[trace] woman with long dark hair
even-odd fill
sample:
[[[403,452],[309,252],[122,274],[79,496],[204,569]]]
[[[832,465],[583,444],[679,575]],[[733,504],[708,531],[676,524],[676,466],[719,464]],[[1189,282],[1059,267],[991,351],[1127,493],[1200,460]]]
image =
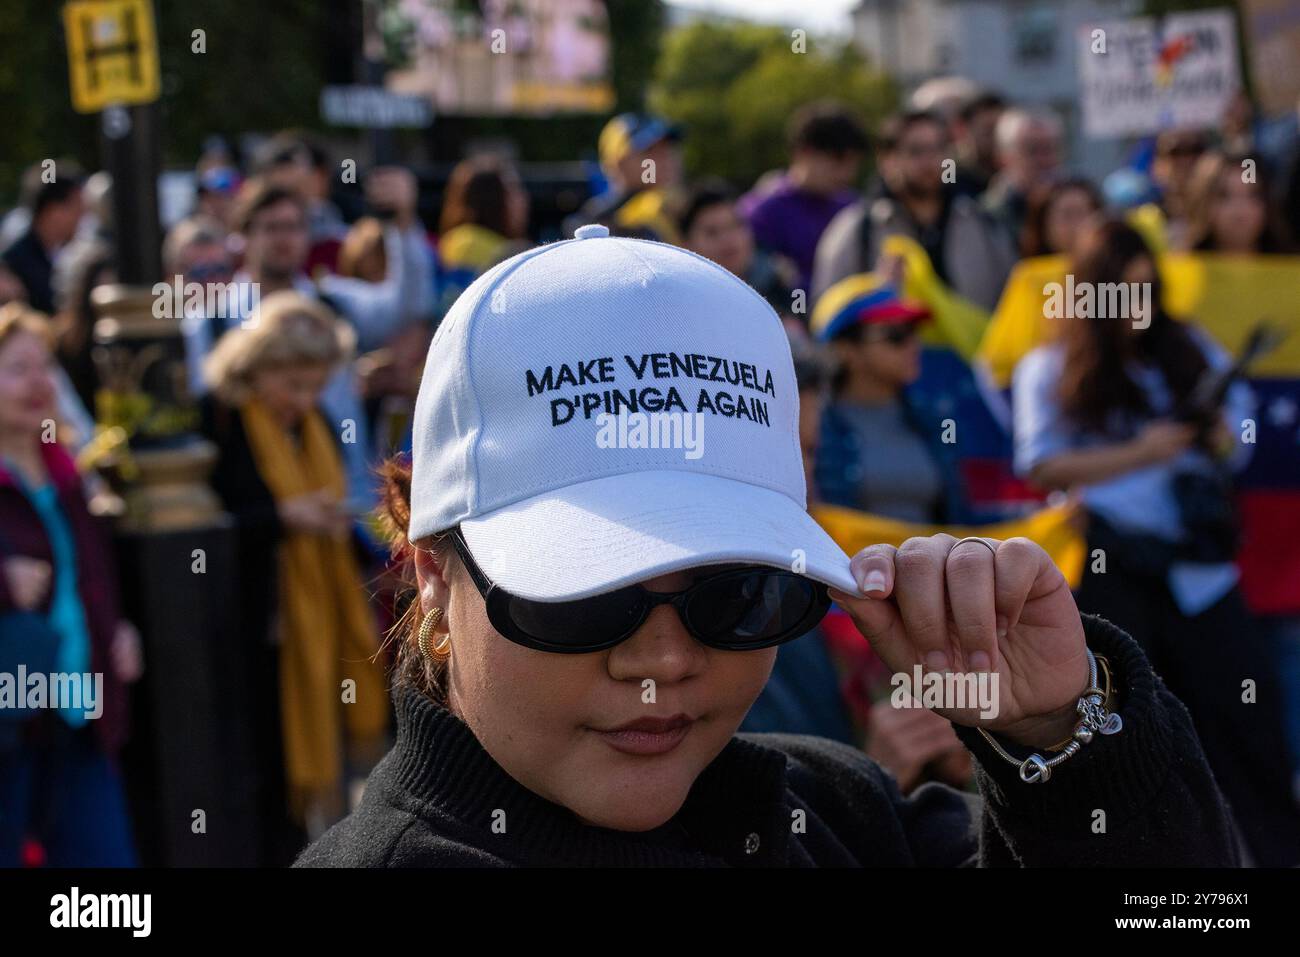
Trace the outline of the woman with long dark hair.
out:
[[[1239,592],[1229,471],[1250,448],[1236,440],[1253,400],[1244,384],[1233,385],[1221,407],[1200,407],[1195,395],[1208,370],[1222,368],[1229,360],[1197,327],[1176,320],[1164,309],[1155,259],[1139,234],[1120,220],[1108,220],[1084,237],[1073,260],[1074,314],[1063,319],[1061,340],[1031,352],[1016,369],[1013,385],[1016,467],[1040,486],[1078,490],[1088,514],[1089,559],[1078,598],[1082,609],[1126,624],[1159,671],[1190,708],[1212,765],[1256,857],[1265,863],[1294,864],[1300,861],[1300,815],[1290,795],[1273,653],[1250,619]],[[1246,681],[1258,697],[1242,693]]]

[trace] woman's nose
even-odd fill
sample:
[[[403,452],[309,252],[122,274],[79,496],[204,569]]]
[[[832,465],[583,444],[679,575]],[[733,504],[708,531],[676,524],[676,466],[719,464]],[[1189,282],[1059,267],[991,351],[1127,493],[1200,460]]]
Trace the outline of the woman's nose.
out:
[[[611,649],[608,661],[609,672],[615,680],[643,681],[650,678],[657,683],[668,684],[681,681],[699,672],[707,662],[707,649],[690,635],[675,608],[670,605],[661,605],[655,608],[638,630],[628,639]]]

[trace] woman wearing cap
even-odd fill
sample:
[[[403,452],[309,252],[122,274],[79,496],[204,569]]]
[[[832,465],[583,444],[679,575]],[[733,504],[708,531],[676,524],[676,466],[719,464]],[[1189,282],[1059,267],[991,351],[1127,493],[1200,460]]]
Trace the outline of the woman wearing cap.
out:
[[[609,236],[593,225],[574,240],[530,250],[491,269],[458,300],[431,346],[417,405],[412,469],[394,469],[390,511],[414,565],[417,595],[399,639],[397,745],[372,773],[360,808],[302,853],[302,866],[540,865],[1227,864],[1238,861],[1229,821],[1187,719],[1130,639],[1110,624],[1081,619],[1063,578],[1040,548],[1024,540],[956,542],[945,536],[867,549],[850,561],[806,513],[793,366],[779,320],[757,294],[716,265],[675,247]],[[732,734],[768,677],[777,644],[807,632],[833,600],[841,601],[893,671],[978,671],[1000,686],[996,716],[943,707],[980,763],[982,804],[935,786],[904,800],[887,774],[851,747],[815,738]],[[1098,807],[1108,815],[1103,833],[1094,826]]]
[[[926,307],[900,300],[893,286],[871,273],[849,277],[827,290],[817,305],[810,325],[816,338],[831,345],[838,367],[832,386],[832,399],[823,416],[816,475],[817,491],[822,501],[915,523],[966,521],[965,497],[951,454],[945,454],[941,416],[931,415],[906,389],[921,375],[920,325],[929,317]]]

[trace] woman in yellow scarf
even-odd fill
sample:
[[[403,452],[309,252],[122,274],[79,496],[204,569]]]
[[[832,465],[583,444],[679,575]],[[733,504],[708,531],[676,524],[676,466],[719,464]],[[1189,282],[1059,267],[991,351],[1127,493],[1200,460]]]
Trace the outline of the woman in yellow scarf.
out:
[[[278,641],[278,689],[285,797],[294,819],[314,833],[343,813],[344,758],[363,767],[381,752],[388,716],[388,692],[378,653],[378,626],[368,606],[362,573],[350,539],[351,518],[344,507],[345,477],[337,437],[317,407],[318,397],[333,373],[352,354],[352,333],[321,304],[296,292],[280,292],[266,298],[249,326],[227,332],[208,358],[204,368],[215,397],[204,401],[204,420],[222,452],[212,482],[243,530],[257,525],[271,534],[244,536],[240,557],[245,577],[262,562],[270,582],[241,581],[241,598],[256,604],[256,585],[273,588],[263,622],[274,621],[272,641]]]

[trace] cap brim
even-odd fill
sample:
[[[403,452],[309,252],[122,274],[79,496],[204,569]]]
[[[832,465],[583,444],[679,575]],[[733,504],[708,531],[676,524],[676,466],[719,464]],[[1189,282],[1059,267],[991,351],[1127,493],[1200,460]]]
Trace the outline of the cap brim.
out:
[[[472,555],[488,578],[512,595],[538,601],[567,601],[593,596],[657,576],[697,566],[737,562],[759,564],[793,570],[852,595],[859,593],[849,570],[849,558],[797,502],[779,492],[735,480],[683,471],[649,471],[619,474],[551,491],[462,522],[460,528]]]

